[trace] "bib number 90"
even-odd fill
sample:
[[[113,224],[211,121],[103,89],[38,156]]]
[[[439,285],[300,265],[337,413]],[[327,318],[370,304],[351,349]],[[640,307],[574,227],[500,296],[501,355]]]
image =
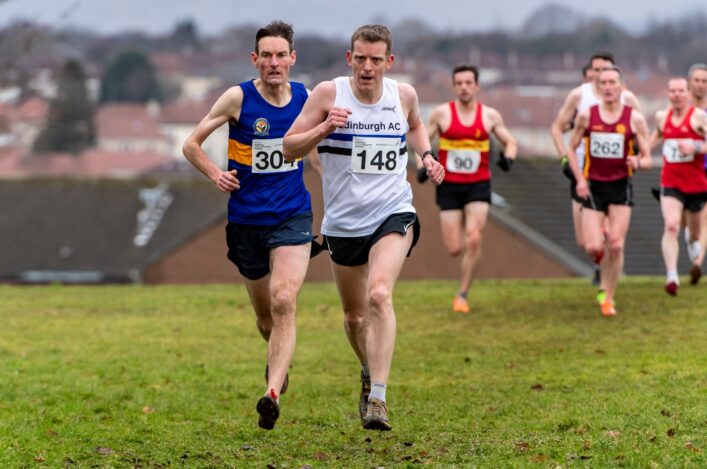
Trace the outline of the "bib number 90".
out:
[[[462,174],[475,174],[479,168],[481,160],[481,156],[479,151],[471,150],[449,150],[447,154],[446,165],[446,169],[450,172]]]

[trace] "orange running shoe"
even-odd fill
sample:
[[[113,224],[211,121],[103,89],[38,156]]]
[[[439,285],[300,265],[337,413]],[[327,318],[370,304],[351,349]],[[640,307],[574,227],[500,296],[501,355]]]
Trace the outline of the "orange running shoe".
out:
[[[610,300],[605,300],[601,305],[601,311],[603,316],[614,316],[617,314],[616,310],[614,306],[614,302]]]
[[[454,313],[463,313],[465,314],[470,312],[470,310],[467,299],[460,296],[456,296],[453,301],[452,308]]]

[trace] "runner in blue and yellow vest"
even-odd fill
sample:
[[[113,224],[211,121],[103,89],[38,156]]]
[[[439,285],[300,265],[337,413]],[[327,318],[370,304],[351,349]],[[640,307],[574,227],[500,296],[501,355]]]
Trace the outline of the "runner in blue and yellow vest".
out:
[[[288,387],[288,370],[294,353],[296,300],[305,277],[310,256],[313,252],[312,217],[310,197],[303,183],[303,154],[290,164],[283,159],[282,138],[300,112],[309,94],[302,84],[288,81],[289,72],[297,57],[293,48],[293,31],[290,25],[276,21],[258,30],[251,59],[260,77],[230,88],[216,102],[184,144],[184,156],[215,184],[220,191],[230,194],[226,232],[228,256],[243,276],[255,312],[258,330],[269,345],[265,370],[266,392],[256,405],[260,428],[272,429],[279,416],[279,397]],[[212,162],[201,147],[205,139],[218,128],[229,122],[228,169],[224,171]],[[313,167],[319,172],[318,158],[312,157]]]

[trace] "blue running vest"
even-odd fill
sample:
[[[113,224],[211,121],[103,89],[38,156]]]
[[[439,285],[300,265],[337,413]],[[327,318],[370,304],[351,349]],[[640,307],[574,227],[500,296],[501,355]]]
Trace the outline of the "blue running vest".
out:
[[[271,226],[279,224],[297,214],[311,211],[311,199],[303,181],[303,161],[300,157],[294,163],[287,163],[282,154],[282,139],[300,112],[308,96],[307,91],[302,83],[290,82],[292,96],[290,101],[286,106],[276,107],[265,100],[260,94],[252,80],[239,85],[243,91],[243,100],[239,121],[229,121],[228,162],[228,169],[237,171],[237,177],[240,182],[240,189],[232,191],[228,204],[228,220],[234,223]]]

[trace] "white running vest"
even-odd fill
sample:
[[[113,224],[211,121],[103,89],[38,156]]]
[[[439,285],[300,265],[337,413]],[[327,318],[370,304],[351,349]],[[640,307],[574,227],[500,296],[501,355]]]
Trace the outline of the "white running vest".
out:
[[[362,104],[354,95],[348,77],[338,77],[333,80],[336,86],[336,95],[334,106],[352,109],[346,125],[328,136],[317,146],[323,172],[324,217],[321,230],[324,235],[340,237],[357,237],[371,235],[392,213],[415,212],[412,202],[412,191],[407,179],[407,165],[408,161],[405,137],[409,129],[407,121],[403,113],[397,82],[387,78],[383,78],[383,94],[376,104]]]
[[[577,114],[595,105],[600,104],[600,100],[594,92],[593,83],[584,83],[580,85],[581,94],[580,101],[577,107]],[[584,138],[582,138],[576,150],[580,172],[583,172],[585,161],[585,157]],[[623,90],[620,97],[621,104],[625,103]]]

